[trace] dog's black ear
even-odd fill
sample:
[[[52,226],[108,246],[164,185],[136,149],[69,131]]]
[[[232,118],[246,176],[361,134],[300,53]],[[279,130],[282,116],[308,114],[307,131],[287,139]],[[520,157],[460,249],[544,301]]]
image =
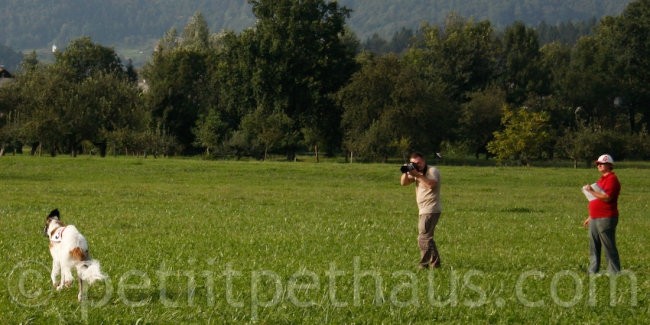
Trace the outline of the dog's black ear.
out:
[[[60,214],[58,209],[55,209],[51,211],[47,218],[50,219],[60,219]]]

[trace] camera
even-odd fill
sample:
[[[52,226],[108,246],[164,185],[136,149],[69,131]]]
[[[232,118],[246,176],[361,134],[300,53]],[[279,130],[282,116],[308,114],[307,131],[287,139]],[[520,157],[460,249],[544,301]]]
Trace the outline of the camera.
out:
[[[417,166],[412,162],[405,164],[399,168],[402,173],[408,173],[409,171],[416,170],[417,168]]]

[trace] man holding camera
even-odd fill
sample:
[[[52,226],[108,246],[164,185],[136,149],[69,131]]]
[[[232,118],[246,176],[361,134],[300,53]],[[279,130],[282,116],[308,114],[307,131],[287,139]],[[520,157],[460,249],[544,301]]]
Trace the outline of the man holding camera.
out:
[[[440,175],[439,170],[435,167],[427,165],[424,156],[419,153],[415,152],[410,155],[410,162],[399,169],[403,172],[400,179],[401,186],[405,186],[415,182],[416,195],[416,199],[419,211],[418,236],[418,243],[421,253],[421,258],[419,264],[420,268],[425,269],[430,267],[437,268],[441,266],[440,257],[434,239],[434,231],[440,217],[442,210],[440,199]]]

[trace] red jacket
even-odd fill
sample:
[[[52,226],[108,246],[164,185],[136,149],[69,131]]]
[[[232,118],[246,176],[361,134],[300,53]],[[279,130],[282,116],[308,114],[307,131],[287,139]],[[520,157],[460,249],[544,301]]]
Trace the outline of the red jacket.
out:
[[[620,192],[621,186],[617,177],[614,172],[609,172],[608,174],[603,176],[597,181],[597,185],[604,190],[611,200],[607,202],[597,199],[590,201],[588,207],[590,218],[599,218],[618,217],[619,214],[618,209],[618,197]]]

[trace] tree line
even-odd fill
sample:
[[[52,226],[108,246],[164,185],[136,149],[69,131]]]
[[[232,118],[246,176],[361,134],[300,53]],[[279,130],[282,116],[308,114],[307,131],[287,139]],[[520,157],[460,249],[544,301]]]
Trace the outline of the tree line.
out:
[[[582,37],[592,34],[593,30],[599,21],[594,18],[585,21],[569,21],[560,23],[555,25],[551,25],[543,21],[534,27],[538,37],[538,41],[540,46],[556,42],[563,44],[573,46]],[[420,34],[421,30],[415,30],[404,27],[393,33],[392,37],[388,38],[384,38],[377,33],[375,33],[362,42],[361,49],[367,51],[377,54],[396,53],[402,53],[408,49],[417,39],[421,38]],[[502,37],[503,30],[497,29],[496,33],[498,37]]]
[[[0,141],[3,152],[31,146],[32,153],[75,154],[86,151],[108,154],[197,155],[266,158],[270,153],[284,155],[291,161],[300,151],[345,156],[356,160],[383,161],[411,150],[467,153],[494,157],[500,161],[527,164],[538,159],[571,159],[577,163],[590,160],[595,153],[607,152],[620,159],[650,159],[650,143],[646,127],[650,112],[649,66],[650,0],[632,1],[620,16],[603,18],[595,25],[593,33],[582,37],[573,45],[557,42],[541,45],[537,30],[517,21],[498,34],[493,23],[449,15],[443,25],[422,25],[403,54],[360,51],[360,43],[345,25],[351,11],[337,3],[320,0],[296,1],[249,0],[257,23],[242,32],[211,33],[203,14],[197,12],[180,32],[173,27],[161,38],[151,60],[137,74],[131,65],[122,63],[113,50],[85,38],[76,39],[55,56],[54,64],[39,63],[34,52],[25,58],[14,82],[0,88]]]

